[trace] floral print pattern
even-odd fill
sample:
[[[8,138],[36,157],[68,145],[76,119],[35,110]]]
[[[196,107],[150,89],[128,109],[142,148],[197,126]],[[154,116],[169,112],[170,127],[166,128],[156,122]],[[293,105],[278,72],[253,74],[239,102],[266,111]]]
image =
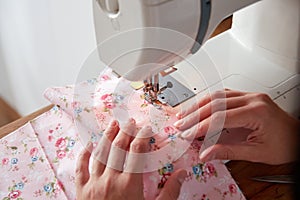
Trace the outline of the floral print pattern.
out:
[[[165,164],[165,166],[158,170],[158,172],[161,177],[159,184],[158,182],[158,186],[159,190],[161,187],[162,189],[167,180],[170,175],[171,177],[172,172],[174,171],[174,167],[172,163],[169,163]]]
[[[53,185],[58,184],[56,177],[47,160],[47,156],[46,156],[35,131],[32,125],[29,123],[0,140],[0,145],[1,149],[0,154],[1,163],[0,168],[1,172],[0,177],[1,178],[0,185],[0,200],[21,200],[37,198],[38,199],[45,199],[57,197],[59,199],[66,199],[65,193],[61,190],[56,190],[54,194],[49,195],[45,192],[41,192],[38,196],[36,191],[43,189],[44,181],[52,178]]]
[[[195,165],[192,167],[193,173],[195,176],[196,180],[200,181],[207,182],[208,179],[214,176],[217,177],[217,172],[213,164],[209,162],[205,163],[199,163]]]
[[[75,139],[72,138],[67,136],[68,137],[62,137],[58,138],[56,142],[55,141],[56,152],[56,156],[53,161],[53,163],[56,163],[65,158],[70,151],[72,154],[72,150],[76,142]]]
[[[17,183],[14,181],[13,180],[13,185],[8,187],[8,192],[9,192],[6,197],[3,198],[3,200],[10,200],[12,199],[23,200],[22,195],[23,190],[25,185],[27,182],[27,181],[26,177],[22,177],[22,180],[21,181]]]
[[[61,182],[56,180],[57,179],[53,179],[55,180],[47,183],[43,186],[43,190],[45,193],[47,197],[53,198],[57,198],[58,194],[62,191],[63,187]]]
[[[0,200],[23,199],[75,199],[75,169],[77,158],[85,143],[90,139],[96,144],[102,136],[104,130],[112,117],[117,117],[119,121],[126,120],[130,115],[135,118],[138,126],[151,125],[155,134],[149,139],[150,150],[157,153],[149,165],[156,162],[155,166],[160,166],[144,175],[145,195],[146,199],[153,199],[161,187],[163,187],[167,180],[177,169],[182,168],[186,169],[189,175],[182,186],[179,199],[201,199],[205,200],[222,199],[245,199],[224,165],[221,161],[214,161],[206,163],[199,163],[198,156],[202,141],[194,141],[185,151],[181,151],[181,147],[184,143],[178,136],[179,131],[171,125],[176,119],[174,110],[166,108],[157,109],[143,100],[142,93],[128,89],[126,82],[113,76],[109,69],[96,78],[85,81],[75,87],[69,86],[58,88],[50,88],[46,90],[45,95],[55,106],[50,110],[4,138],[0,139],[0,170],[5,173],[0,173],[1,180],[6,180],[0,182]],[[78,92],[83,90],[88,91],[85,98],[81,98]],[[159,153],[168,145],[170,154],[163,154]],[[88,136],[86,140],[79,133],[84,130]],[[80,129],[77,125],[82,125],[89,129]],[[177,152],[178,156],[173,156],[172,152]],[[117,91],[115,85],[119,86]]]

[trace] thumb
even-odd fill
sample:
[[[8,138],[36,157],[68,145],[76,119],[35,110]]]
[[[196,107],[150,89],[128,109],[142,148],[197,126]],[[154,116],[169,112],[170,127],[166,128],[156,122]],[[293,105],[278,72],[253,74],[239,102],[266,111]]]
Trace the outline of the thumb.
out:
[[[200,154],[200,161],[203,162],[207,162],[213,160],[240,160],[255,161],[257,158],[257,149],[255,145],[245,144],[225,145],[227,144],[216,144],[212,146],[211,146],[205,150]]]
[[[181,187],[184,181],[187,176],[187,172],[183,169],[179,169],[170,176],[163,188],[156,199],[157,200],[174,200],[178,199],[180,192]]]

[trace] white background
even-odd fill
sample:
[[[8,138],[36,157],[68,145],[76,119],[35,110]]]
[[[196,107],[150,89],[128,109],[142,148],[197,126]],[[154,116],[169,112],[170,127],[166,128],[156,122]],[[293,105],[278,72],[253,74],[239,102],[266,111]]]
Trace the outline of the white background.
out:
[[[39,108],[49,104],[44,98],[42,94],[47,87],[54,86],[61,86],[74,83],[80,68],[84,61],[96,46],[92,9],[92,0],[24,0],[20,1],[12,0],[0,0],[0,96],[15,108],[21,115],[25,115],[35,111]]]

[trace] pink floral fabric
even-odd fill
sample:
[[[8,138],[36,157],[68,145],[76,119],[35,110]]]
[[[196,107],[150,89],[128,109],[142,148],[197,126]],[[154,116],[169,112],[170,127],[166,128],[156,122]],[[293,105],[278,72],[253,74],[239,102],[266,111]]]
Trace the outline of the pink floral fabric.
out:
[[[144,166],[144,191],[146,199],[154,199],[160,189],[175,170],[181,168],[186,169],[189,175],[182,187],[179,199],[199,199],[203,200],[222,199],[245,199],[238,187],[222,161],[215,161],[204,163],[198,162],[198,155],[202,142],[197,140],[190,144],[185,141],[177,135],[181,132],[172,125],[176,120],[175,114],[178,110],[164,106],[159,109],[144,101],[142,92],[131,89],[129,81],[115,77],[108,68],[98,78],[82,82],[74,86],[70,86],[46,89],[45,95],[52,103],[58,105],[21,128],[0,140],[1,177],[0,188],[0,199],[45,199],[49,198],[64,199],[75,199],[75,168],[78,155],[88,141],[96,143],[101,139],[103,132],[111,119],[116,117],[121,124],[131,117],[136,119],[138,128],[149,124],[154,131],[149,140],[149,147],[151,151]]]
[[[26,125],[2,139],[0,141],[1,148],[0,155],[1,162],[0,167],[1,171],[0,178],[1,178],[0,185],[0,196],[2,200],[10,200],[15,199],[19,200],[28,199],[68,199],[65,193],[65,189],[62,183],[57,177],[53,170],[46,154],[39,140],[38,134],[35,131],[31,123],[27,123]]]

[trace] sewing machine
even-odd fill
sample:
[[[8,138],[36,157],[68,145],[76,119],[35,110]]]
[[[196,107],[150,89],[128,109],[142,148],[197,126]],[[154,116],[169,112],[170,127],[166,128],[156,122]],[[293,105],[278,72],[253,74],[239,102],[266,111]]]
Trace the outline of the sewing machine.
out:
[[[107,0],[94,1],[95,26],[98,42],[107,45],[115,44],[106,49],[107,55],[100,49],[99,58],[114,58],[122,49],[126,51],[131,48],[135,41],[139,41],[142,47],[142,39],[150,38],[150,42],[159,41],[159,35],[155,35],[155,29],[149,29],[151,34],[142,31],[140,27],[156,25],[169,28],[173,25],[181,31],[191,39],[183,36],[183,43],[171,41],[174,46],[166,46],[183,57],[164,52],[169,59],[159,59],[161,52],[150,54],[146,51],[147,58],[143,57],[142,50],[129,58],[123,57],[122,62],[108,59],[102,59],[119,75],[133,81],[144,81],[146,93],[151,93],[148,100],[152,102],[167,92],[178,95],[181,91],[177,92],[172,92],[177,82],[184,92],[200,93],[217,84],[213,81],[205,83],[205,78],[209,81],[211,71],[219,73],[219,83],[223,83],[224,87],[248,91],[266,92],[285,110],[294,114],[299,113],[299,103],[297,99],[299,92],[299,32],[300,28],[299,17],[300,2],[296,0],[263,0],[234,14],[233,25],[232,29],[212,39],[208,39],[215,25],[222,19],[236,10],[256,1],[250,1],[216,0],[210,1],[184,0],[131,0],[127,1]],[[292,168],[285,165],[273,166],[236,161],[227,164],[237,182],[248,199],[255,199],[267,196],[274,199],[279,197],[289,198],[293,190],[284,185],[270,184],[261,184],[248,179],[256,175],[280,173],[284,174],[291,173]],[[207,2],[211,3],[211,9],[208,21],[209,25],[196,46],[193,40],[197,38],[200,20],[200,5]],[[53,106],[50,106],[32,115],[4,127],[0,128],[0,138],[25,123],[48,110]],[[118,37],[112,37],[111,43],[107,42],[108,38],[115,34],[124,35],[124,31],[131,36],[139,36],[135,40],[115,41]],[[153,68],[146,68],[151,65],[144,65],[147,61],[156,62]],[[215,8],[223,8],[227,12],[217,14]],[[234,9],[226,9],[227,5],[238,5],[233,3],[241,4]],[[198,69],[190,66],[188,62],[185,62],[184,58],[189,59]],[[164,77],[172,76],[170,83],[164,83]],[[181,75],[186,75],[188,81],[180,80]],[[202,71],[207,76],[203,77],[196,75]],[[158,33],[175,33],[172,31],[159,31]],[[178,19],[183,14],[187,14],[182,20]],[[186,101],[183,99],[174,103],[180,103]],[[147,60],[143,62],[139,58],[144,58]],[[130,32],[131,28],[137,31]],[[151,18],[152,14],[158,14]],[[124,39],[121,35],[118,39]],[[152,46],[158,44],[146,44]],[[219,7],[214,7],[219,3]],[[129,12],[127,16],[126,8]]]
[[[300,34],[300,2],[296,0],[264,0],[257,2],[257,0],[150,0],[129,0],[131,2],[115,0],[97,0],[93,2],[96,37],[99,44],[99,56],[102,61],[113,69],[115,73],[131,81],[142,81],[144,85],[145,97],[151,103],[159,102],[173,106],[180,104],[196,94],[209,89],[214,90],[225,88],[229,88],[246,91],[253,91],[267,93],[284,109],[288,112],[295,115],[299,114],[300,107],[296,97],[300,94],[299,60]],[[232,28],[219,36],[209,39],[211,34],[217,25],[225,18],[233,13],[233,21]]]

